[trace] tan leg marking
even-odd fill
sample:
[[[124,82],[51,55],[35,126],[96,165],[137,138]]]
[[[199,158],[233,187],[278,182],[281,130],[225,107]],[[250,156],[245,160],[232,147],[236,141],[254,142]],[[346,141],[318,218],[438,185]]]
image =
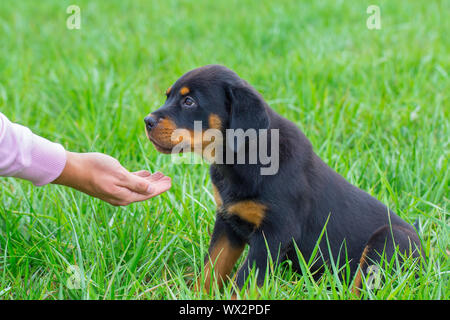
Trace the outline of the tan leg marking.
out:
[[[210,250],[208,259],[205,264],[204,269],[205,280],[204,287],[205,291],[209,293],[211,288],[212,270],[214,273],[214,277],[218,282],[219,290],[222,286],[222,282],[228,277],[237,261],[243,251],[245,246],[239,247],[233,247],[230,243],[226,236],[222,236],[214,245]],[[196,290],[200,290],[201,286],[200,279],[199,277],[196,287]]]
[[[370,248],[369,246],[366,246],[362,254],[360,259],[359,266],[352,289],[352,293],[358,296],[359,297],[361,292],[360,291],[362,283],[362,271],[364,267],[366,264],[366,257]]]

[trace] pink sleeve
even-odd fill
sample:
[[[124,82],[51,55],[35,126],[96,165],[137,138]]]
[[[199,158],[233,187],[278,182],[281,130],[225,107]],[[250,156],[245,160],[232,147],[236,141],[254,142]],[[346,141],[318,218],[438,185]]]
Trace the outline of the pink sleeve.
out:
[[[0,176],[6,176],[20,178],[31,181],[34,185],[41,186],[49,183],[55,180],[62,172],[66,163],[66,156],[65,149],[59,144],[51,142],[34,134],[27,128],[18,124],[12,123],[0,111]]]

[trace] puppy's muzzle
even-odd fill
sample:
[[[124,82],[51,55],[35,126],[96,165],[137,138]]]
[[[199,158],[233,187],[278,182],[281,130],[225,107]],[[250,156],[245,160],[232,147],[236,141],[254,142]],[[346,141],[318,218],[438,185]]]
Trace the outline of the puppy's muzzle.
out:
[[[150,115],[146,117],[145,117],[144,121],[146,126],[147,131],[149,132],[157,126],[158,122],[158,120],[154,117]]]

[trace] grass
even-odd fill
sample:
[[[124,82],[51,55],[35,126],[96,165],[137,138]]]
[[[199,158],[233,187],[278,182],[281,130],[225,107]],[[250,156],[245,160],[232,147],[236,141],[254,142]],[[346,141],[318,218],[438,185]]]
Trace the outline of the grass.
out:
[[[69,189],[57,186],[33,187],[29,182],[0,178],[0,299],[228,299],[232,293],[232,282],[222,292],[210,295],[192,292],[192,283],[200,272],[214,220],[214,206],[207,165],[173,164],[168,156],[160,154],[146,141],[142,118],[163,103],[165,90],[184,72],[204,64],[221,63],[233,69],[257,88],[276,111],[297,123],[309,138],[321,158],[351,182],[381,200],[408,222],[420,221],[422,239],[429,263],[414,273],[409,269],[393,274],[379,290],[364,289],[363,299],[449,299],[449,235],[448,188],[450,61],[450,21],[445,14],[450,8],[449,1],[282,1],[94,1],[76,0],[81,9],[81,30],[68,30],[66,8],[75,1],[19,1],[5,0],[0,5],[0,110],[12,120],[28,126],[36,133],[63,144],[68,150],[82,152],[97,151],[117,157],[130,170],[159,170],[173,178],[173,187],[169,192],[148,202],[117,208]],[[253,276],[241,297],[271,299],[355,299],[348,289],[350,284],[339,280],[331,269],[318,283],[290,271],[288,262],[281,267],[273,267],[273,275],[258,289]],[[368,30],[366,7],[375,3],[381,7],[382,30]]]

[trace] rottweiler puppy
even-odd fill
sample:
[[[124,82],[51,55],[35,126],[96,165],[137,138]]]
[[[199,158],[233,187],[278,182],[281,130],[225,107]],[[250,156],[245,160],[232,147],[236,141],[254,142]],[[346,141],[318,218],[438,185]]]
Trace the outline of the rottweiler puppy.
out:
[[[205,260],[205,279],[204,288],[209,291],[213,274],[219,281],[219,286],[229,275],[245,247],[249,245],[248,255],[237,273],[236,281],[239,288],[243,287],[251,268],[256,268],[258,285],[263,283],[269,258],[277,263],[290,258],[295,269],[300,272],[298,249],[307,262],[316,251],[315,261],[309,269],[318,278],[325,267],[332,261],[345,269],[342,273],[354,276],[353,291],[358,294],[362,279],[369,265],[380,261],[383,254],[385,260],[391,259],[397,247],[398,251],[417,258],[423,255],[421,244],[414,228],[376,199],[348,182],[325,163],[315,154],[310,142],[294,123],[284,118],[272,110],[257,91],[230,69],[219,65],[209,65],[187,72],[166,90],[167,99],[162,107],[148,115],[145,119],[147,136],[159,152],[165,153],[195,151],[202,153],[209,143],[216,142],[216,148],[207,157],[211,163],[210,170],[214,196],[217,207],[215,224],[211,238],[209,254]],[[278,163],[269,163],[259,157],[255,160],[251,152],[260,155],[261,150],[267,151],[267,156]],[[203,139],[209,129],[221,134],[212,139]],[[258,134],[245,134],[243,139],[228,133],[246,133],[252,130]],[[178,134],[179,129],[184,129],[183,134]],[[275,170],[264,173],[270,167]],[[317,242],[319,249],[314,251]]]

